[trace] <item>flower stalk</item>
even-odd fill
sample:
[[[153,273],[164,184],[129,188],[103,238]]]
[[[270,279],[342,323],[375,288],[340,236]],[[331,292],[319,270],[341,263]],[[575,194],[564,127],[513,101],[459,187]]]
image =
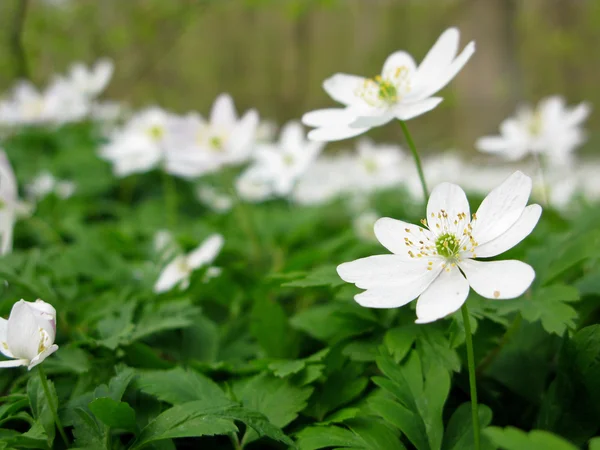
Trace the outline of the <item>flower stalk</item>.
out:
[[[58,405],[55,406],[53,403],[46,377],[45,373],[41,365],[37,365],[37,369],[45,396],[47,401],[55,423],[66,447],[69,448],[70,444],[58,415],[57,411]]]
[[[465,331],[465,338],[467,353],[467,357],[469,376],[470,394],[471,400],[472,418],[474,445],[474,450],[480,450],[480,430],[476,382],[476,375],[474,357],[472,334],[468,310],[466,303],[464,303],[461,308]]]
[[[429,195],[424,174],[420,158],[414,142],[405,121],[399,120],[404,135],[413,156],[422,188],[424,197],[424,199],[428,199]]]

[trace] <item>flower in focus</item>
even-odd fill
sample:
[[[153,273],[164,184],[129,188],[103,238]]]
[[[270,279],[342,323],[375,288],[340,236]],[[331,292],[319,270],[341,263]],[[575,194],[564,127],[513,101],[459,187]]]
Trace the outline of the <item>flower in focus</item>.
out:
[[[209,237],[198,247],[187,255],[178,255],[164,268],[155,284],[154,289],[154,293],[161,293],[169,291],[174,287],[178,285],[185,290],[189,285],[191,275],[193,271],[205,266],[210,265],[218,255],[224,243],[223,237],[219,234],[214,234]]]
[[[273,197],[285,197],[290,194],[297,181],[309,168],[323,148],[323,143],[307,141],[301,123],[291,121],[283,127],[278,142],[274,144],[259,144],[254,155],[255,160],[240,177],[244,179],[255,180],[265,186],[261,191],[261,195],[254,200],[258,201]],[[248,192],[242,188],[241,196]],[[244,186],[243,180],[240,186]]]
[[[247,111],[242,117],[238,118],[232,98],[226,94],[221,94],[215,101],[212,107],[209,121],[204,120],[199,114],[191,114],[182,118],[174,119],[166,146],[165,165],[167,173],[185,178],[192,178],[216,171],[224,166],[241,164],[247,161],[253,148],[255,135],[259,120],[257,112],[253,110]]]
[[[585,134],[581,126],[590,113],[590,108],[588,104],[582,103],[572,108],[567,108],[564,99],[558,96],[554,96],[542,100],[536,108],[524,107],[519,108],[516,115],[503,121],[500,127],[500,135],[482,137],[476,142],[476,146],[480,151],[498,155],[508,160],[520,160],[529,154],[542,155],[548,163],[559,166],[570,162],[573,151],[585,141]]]
[[[70,197],[74,194],[76,187],[73,182],[65,180],[58,180],[49,171],[43,171],[34,178],[30,184],[26,186],[26,190],[29,197],[34,200],[38,201],[53,193],[62,199],[66,199]]]
[[[381,74],[371,79],[345,74],[337,74],[324,81],[323,88],[335,100],[343,104],[345,108],[332,108],[313,111],[304,115],[302,119],[305,125],[317,127],[307,135],[311,140],[332,141],[344,139],[362,134],[371,128],[383,125],[394,119],[407,120],[418,116],[433,109],[441,102],[443,98],[431,96],[448,84],[463,67],[475,51],[475,43],[471,41],[458,56],[459,31],[455,28],[450,28],[442,34],[418,67],[412,57],[404,51],[398,51],[389,56],[385,62]]]
[[[354,297],[361,306],[377,308],[391,308],[403,306],[418,297],[416,309],[417,323],[426,323],[440,319],[458,310],[466,300],[470,287],[481,296],[492,299],[506,299],[518,297],[529,287],[535,276],[534,268],[518,260],[478,261],[474,258],[486,258],[498,255],[513,247],[532,232],[540,217],[542,209],[537,203],[526,207],[532,187],[532,179],[517,171],[488,194],[475,214],[470,215],[469,203],[463,190],[455,184],[442,183],[433,190],[427,205],[427,217],[420,226],[389,218],[381,218],[375,223],[374,231],[377,239],[393,254],[372,256],[339,265],[337,271],[342,279],[366,290]]]
[[[8,367],[27,366],[29,371],[58,349],[58,347],[54,342],[56,333],[56,312],[55,307],[39,299],[34,302],[28,302],[21,300],[13,306],[8,320],[0,318],[0,352],[12,360],[0,362],[0,367]]]
[[[109,143],[100,148],[100,156],[113,163],[113,171],[117,176],[121,177],[136,173],[142,173],[153,169],[163,161],[164,155],[165,140],[168,133],[168,126],[170,115],[165,111],[155,106],[138,113],[127,122],[124,127],[113,132]]]

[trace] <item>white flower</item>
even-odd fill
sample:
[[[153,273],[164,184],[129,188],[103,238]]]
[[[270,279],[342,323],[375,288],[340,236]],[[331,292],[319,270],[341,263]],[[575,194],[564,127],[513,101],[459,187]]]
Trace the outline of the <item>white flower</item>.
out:
[[[377,241],[374,231],[374,226],[377,221],[381,216],[373,210],[368,210],[363,212],[356,216],[353,220],[353,227],[356,235],[362,240],[369,242]]]
[[[8,320],[0,318],[0,353],[14,360],[0,361],[0,367],[15,367],[25,365],[30,370],[59,348],[54,343],[56,332],[56,311],[52,305],[38,299],[34,302],[28,302],[21,300],[13,306]]]
[[[321,204],[331,200],[339,196],[348,190],[349,184],[353,182],[352,176],[347,176],[355,169],[354,158],[348,155],[336,156],[330,156],[324,155],[318,159],[309,170],[299,180],[293,192],[293,199],[296,203],[310,205]]]
[[[363,138],[357,141],[357,155],[354,160],[355,168],[352,173],[351,180],[352,184],[351,189],[361,192],[370,192],[391,187],[400,184],[405,177],[405,168],[404,166],[405,156],[400,147],[393,145],[376,145],[370,139]]]
[[[219,234],[214,234],[209,237],[198,247],[187,255],[181,255],[177,256],[164,268],[155,284],[154,289],[154,293],[160,293],[167,292],[179,284],[182,289],[186,289],[189,285],[191,275],[194,270],[212,263],[219,253],[224,243],[223,237]]]
[[[469,205],[464,191],[456,184],[442,183],[433,190],[427,205],[427,217],[419,226],[388,218],[379,218],[374,227],[376,238],[393,254],[372,256],[339,265],[337,270],[342,279],[366,290],[354,297],[361,306],[377,308],[401,307],[419,296],[416,309],[418,323],[432,322],[458,310],[466,300],[470,287],[481,296],[492,299],[506,299],[518,297],[529,287],[536,274],[529,265],[517,260],[491,261],[478,261],[473,258],[486,258],[498,255],[513,247],[532,232],[541,214],[541,207],[536,204],[526,206],[532,187],[531,178],[517,171],[487,196],[471,219]]]
[[[173,123],[173,131],[169,136],[166,155],[166,169],[168,173],[186,178],[192,178],[216,171],[225,165],[236,165],[247,161],[253,148],[256,130],[258,125],[258,113],[252,109],[238,119],[232,98],[226,94],[221,94],[214,102],[210,116],[210,121],[205,121],[199,114],[191,114]]]
[[[11,165],[4,151],[0,150],[0,255],[8,254],[12,249],[13,229],[17,214],[22,207],[19,201],[18,196],[17,182]]]
[[[547,162],[556,165],[563,165],[570,162],[573,151],[585,141],[585,134],[581,126],[590,113],[590,108],[588,104],[582,103],[572,108],[567,108],[564,99],[558,96],[554,96],[542,100],[534,111],[529,107],[520,107],[516,115],[503,121],[500,127],[500,135],[482,137],[476,143],[476,147],[483,152],[496,154],[510,160],[519,160],[530,154],[536,154],[543,155]]]
[[[71,66],[68,77],[66,78],[67,82],[71,83],[74,89],[79,92],[87,98],[92,99],[96,97],[103,92],[111,79],[114,71],[114,65],[111,59],[99,59],[94,66],[90,69],[81,63],[76,63]]]
[[[373,127],[384,125],[394,119],[405,120],[411,119],[433,109],[441,102],[443,98],[431,96],[448,84],[467,62],[475,50],[474,42],[470,42],[458,56],[459,31],[453,27],[443,33],[418,67],[411,56],[403,51],[396,52],[389,56],[385,62],[381,74],[372,79],[346,74],[337,74],[326,80],[323,85],[326,92],[335,100],[341,103],[346,107],[317,110],[305,114],[302,119],[305,124],[317,128],[309,133],[309,139],[328,141],[340,140],[361,134]]]
[[[165,140],[168,133],[168,126],[170,115],[164,110],[154,107],[142,111],[137,114],[121,129],[115,131],[110,138],[110,142],[100,149],[100,156],[112,162],[115,175],[122,177],[134,173],[142,173],[153,169],[163,161],[164,155]]]
[[[219,192],[211,186],[202,185],[197,188],[196,195],[199,201],[214,211],[221,213],[231,210],[233,203],[233,199],[227,195]]]
[[[76,187],[73,182],[65,180],[57,180],[49,171],[43,171],[34,178],[31,183],[26,186],[27,195],[34,200],[41,200],[51,193],[55,193],[59,198],[66,199],[70,197],[74,194]]]
[[[260,184],[265,186],[264,197],[285,197],[290,194],[297,181],[309,168],[323,148],[323,144],[306,140],[304,131],[300,123],[292,121],[283,126],[278,142],[274,144],[259,144],[255,153],[255,160],[241,177],[246,177],[250,180],[260,180]]]

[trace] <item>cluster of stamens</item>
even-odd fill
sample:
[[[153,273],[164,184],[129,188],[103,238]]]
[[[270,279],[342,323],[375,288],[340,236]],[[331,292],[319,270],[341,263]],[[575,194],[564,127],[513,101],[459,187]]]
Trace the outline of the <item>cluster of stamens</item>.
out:
[[[165,131],[163,127],[159,125],[154,125],[149,128],[148,128],[147,132],[151,139],[156,142],[160,141],[163,137],[165,133]]]
[[[403,98],[411,89],[409,68],[402,66],[385,72],[371,79],[365,79],[358,87],[355,92],[357,96],[361,97],[369,106],[377,107],[395,104]]]
[[[437,214],[431,213],[430,223],[426,218],[421,220],[423,227],[419,227],[419,235],[413,237],[414,233],[410,228],[404,229],[408,235],[404,238],[405,244],[408,248],[407,253],[411,258],[440,257],[446,260],[444,267],[448,264],[454,265],[461,258],[461,254],[468,254],[468,258],[476,258],[475,248],[479,245],[472,236],[473,225],[477,219],[476,214],[472,215],[471,221],[465,212],[458,213],[453,220],[445,210],[440,210]],[[428,270],[432,270],[433,263],[431,260],[428,264]],[[435,226],[430,225],[435,222]]]

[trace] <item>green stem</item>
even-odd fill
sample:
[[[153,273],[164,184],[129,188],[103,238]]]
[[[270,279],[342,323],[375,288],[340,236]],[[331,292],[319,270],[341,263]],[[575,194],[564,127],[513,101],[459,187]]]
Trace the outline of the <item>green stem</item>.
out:
[[[406,140],[410,149],[412,153],[420,180],[424,196],[424,201],[426,202],[429,196],[426,182],[420,158],[414,142],[410,134],[405,121],[399,120],[400,124]]]
[[[54,419],[55,423],[64,442],[67,448],[69,448],[69,442],[59,418],[57,411],[58,405],[55,406],[53,403],[46,377],[45,373],[41,365],[38,365],[38,372],[40,379],[49,407]]]
[[[474,445],[474,450],[480,450],[480,431],[477,396],[476,379],[475,366],[472,336],[469,314],[466,303],[464,303],[461,309],[464,324],[465,332],[468,367],[471,402],[473,427]]]
[[[175,227],[177,220],[177,195],[175,185],[172,176],[163,170],[162,172],[163,190],[163,194],[167,216],[168,224],[169,228],[172,229]]]

